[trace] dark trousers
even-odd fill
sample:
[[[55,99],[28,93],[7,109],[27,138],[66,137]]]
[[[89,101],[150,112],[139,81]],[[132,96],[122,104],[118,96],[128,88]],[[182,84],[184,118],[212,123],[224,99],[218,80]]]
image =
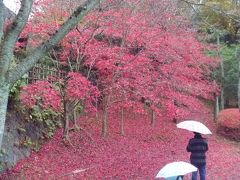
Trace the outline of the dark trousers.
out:
[[[199,170],[200,177],[200,180],[205,180],[206,178],[206,165],[197,165],[199,166],[193,165],[198,168],[198,171],[193,172],[192,175],[192,180],[197,180],[197,175]]]

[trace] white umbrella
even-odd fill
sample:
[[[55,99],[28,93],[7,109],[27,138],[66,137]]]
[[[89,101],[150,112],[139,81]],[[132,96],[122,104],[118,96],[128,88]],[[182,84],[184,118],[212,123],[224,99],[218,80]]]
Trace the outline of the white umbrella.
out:
[[[212,134],[210,130],[203,124],[197,121],[189,120],[188,121],[184,121],[177,124],[177,127],[180,128],[188,130],[193,132],[197,132],[203,134]]]
[[[185,175],[185,174],[190,173],[198,170],[197,169],[197,168],[191,164],[186,162],[180,161],[176,162],[173,162],[166,165],[159,171],[156,177],[157,178],[161,177],[165,178],[169,178],[169,177]]]

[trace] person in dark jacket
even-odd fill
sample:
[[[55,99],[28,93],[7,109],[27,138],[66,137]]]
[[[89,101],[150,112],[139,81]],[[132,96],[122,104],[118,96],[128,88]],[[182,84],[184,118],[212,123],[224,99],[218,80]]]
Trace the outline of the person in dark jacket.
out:
[[[198,169],[200,176],[200,180],[205,180],[206,172],[206,156],[205,154],[207,150],[208,152],[208,143],[206,139],[202,137],[200,133],[194,132],[195,135],[194,138],[190,139],[188,144],[187,147],[187,151],[190,152],[191,152],[190,160],[192,165],[193,165],[198,168]],[[192,173],[192,180],[197,180],[197,171],[196,171]]]

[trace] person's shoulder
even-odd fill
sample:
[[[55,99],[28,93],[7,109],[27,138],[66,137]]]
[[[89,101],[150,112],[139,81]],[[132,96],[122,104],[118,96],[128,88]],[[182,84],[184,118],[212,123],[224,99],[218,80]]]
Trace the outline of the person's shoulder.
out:
[[[203,141],[207,143],[208,141],[208,139],[207,138],[203,138]]]
[[[208,144],[208,142],[206,138],[198,138],[200,139],[196,139],[196,142],[207,144]]]
[[[196,138],[191,138],[190,140],[189,138],[189,143],[195,142],[196,140]]]
[[[205,138],[200,137],[202,138],[191,138],[190,141],[200,142],[204,142],[202,141],[207,142],[207,139]]]

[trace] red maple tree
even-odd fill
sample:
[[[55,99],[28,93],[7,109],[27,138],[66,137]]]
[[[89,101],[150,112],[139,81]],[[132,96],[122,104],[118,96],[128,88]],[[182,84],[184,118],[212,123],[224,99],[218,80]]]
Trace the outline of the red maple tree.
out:
[[[92,70],[96,71],[97,76],[95,79],[102,97],[101,104],[103,108],[103,124],[102,131],[103,135],[107,135],[107,113],[113,111],[127,109],[131,109],[135,112],[144,113],[148,108],[152,113],[152,117],[157,116],[167,116],[171,119],[181,119],[196,111],[206,111],[202,99],[213,99],[213,93],[217,91],[217,86],[210,77],[211,73],[211,68],[214,68],[217,62],[214,58],[207,57],[204,53],[205,46],[196,40],[196,34],[186,19],[176,14],[177,9],[171,3],[171,10],[164,7],[169,6],[169,2],[165,1],[160,2],[154,1],[145,2],[123,1],[119,4],[115,3],[104,8],[99,8],[84,18],[84,20],[63,39],[57,52],[58,61],[67,66],[74,67],[72,70],[77,72],[84,68],[89,72],[84,74],[88,79]],[[32,37],[38,37],[39,40],[33,39],[32,44],[39,43],[55,30],[68,13],[64,11],[59,12],[53,7],[44,6],[44,11],[36,12],[37,17],[30,21],[29,25],[25,33],[34,29]],[[75,76],[72,76],[71,82],[74,82],[67,91],[74,91],[74,87],[82,81]],[[71,93],[71,97],[77,98],[81,91]],[[82,91],[88,91],[86,87],[82,87]],[[152,125],[155,119],[152,119]],[[86,81],[83,85],[87,85]]]

